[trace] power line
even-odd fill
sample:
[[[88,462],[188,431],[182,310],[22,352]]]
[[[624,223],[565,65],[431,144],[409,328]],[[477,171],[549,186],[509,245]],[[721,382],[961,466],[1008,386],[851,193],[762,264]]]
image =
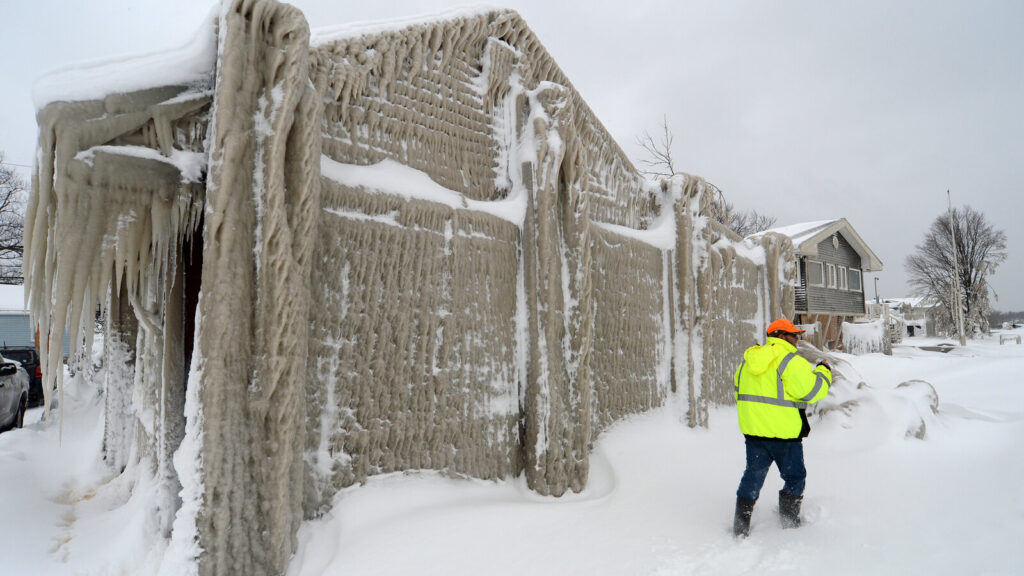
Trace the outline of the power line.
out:
[[[33,166],[13,162],[1,161],[0,160],[0,164],[2,164],[26,168],[33,168]]]

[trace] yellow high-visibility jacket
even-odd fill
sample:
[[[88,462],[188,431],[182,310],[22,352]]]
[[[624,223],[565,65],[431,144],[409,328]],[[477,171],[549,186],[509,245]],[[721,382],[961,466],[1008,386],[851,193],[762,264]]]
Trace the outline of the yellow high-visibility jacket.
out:
[[[740,429],[744,435],[780,439],[797,439],[805,436],[803,409],[825,397],[832,382],[831,370],[823,366],[814,367],[804,358],[796,354],[796,347],[782,339],[769,337],[764,345],[756,345],[746,350],[742,361],[734,375],[735,394]]]

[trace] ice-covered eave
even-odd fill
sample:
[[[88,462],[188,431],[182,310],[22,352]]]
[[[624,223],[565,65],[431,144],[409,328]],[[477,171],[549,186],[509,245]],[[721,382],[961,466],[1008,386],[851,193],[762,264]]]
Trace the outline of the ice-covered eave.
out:
[[[370,165],[343,164],[321,155],[321,175],[341,185],[363,189],[373,192],[397,196],[410,200],[420,200],[446,205],[453,209],[475,211],[489,214],[521,227],[525,218],[526,206],[526,194],[515,190],[505,198],[493,201],[481,201],[469,199],[462,194],[438,184],[425,173],[390,159]]]
[[[463,19],[470,19],[495,13],[513,13],[512,10],[492,5],[478,4],[478,5],[459,7],[424,15],[382,20],[355,22],[337,26],[331,26],[312,29],[310,33],[310,46],[315,47],[329,43],[398,32],[411,28],[425,27],[440,23]]]
[[[347,51],[353,55],[358,53],[358,62],[373,62],[379,46],[410,45],[409,40],[419,36],[420,48],[437,49],[451,43],[456,47],[468,39],[470,43],[483,40],[486,35],[507,43],[519,54],[518,58],[527,58],[540,73],[537,79],[568,89],[577,118],[592,126],[593,132],[607,136],[601,144],[604,156],[612,159],[610,163],[622,166],[624,171],[642,180],[632,161],[604,125],[527,24],[517,12],[508,8],[486,5],[474,5],[416,17],[354,23],[337,27],[322,27],[311,30],[310,43],[311,51],[328,47],[336,51]],[[382,57],[377,59],[376,67],[384,64]]]
[[[44,379],[54,381],[62,391],[61,343],[66,333],[72,342],[86,342],[88,351],[92,341],[92,315],[97,305],[104,306],[108,290],[125,279],[130,301],[142,301],[141,295],[153,293],[145,287],[159,284],[173,266],[172,257],[179,238],[193,233],[202,214],[203,198],[202,174],[205,170],[205,157],[202,153],[178,151],[166,158],[154,150],[136,146],[99,146],[87,149],[56,168],[63,176],[53,185],[48,181],[38,181],[38,191],[34,189],[26,221],[26,238],[31,234],[34,241],[25,245],[25,279],[31,299],[32,322],[45,337],[40,342]],[[47,409],[51,401],[49,388],[44,390]]]
[[[49,71],[37,79],[33,86],[33,99],[37,112],[51,103],[61,101],[81,101],[101,99],[110,94],[133,92],[161,86],[211,84],[217,57],[217,25],[219,9],[215,5],[192,39],[179,48],[144,54],[124,56],[76,64]]]

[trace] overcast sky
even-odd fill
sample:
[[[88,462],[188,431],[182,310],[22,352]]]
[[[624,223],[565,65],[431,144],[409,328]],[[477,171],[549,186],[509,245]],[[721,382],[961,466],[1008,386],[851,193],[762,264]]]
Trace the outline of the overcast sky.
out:
[[[1020,208],[1024,194],[1024,2],[1016,1],[749,1],[631,0],[622,2],[525,0],[495,4],[518,10],[623,149],[635,159],[643,156],[634,139],[646,130],[656,134],[664,116],[675,135],[674,156],[679,169],[713,181],[737,207],[776,216],[779,225],[845,216],[885,265],[876,285],[882,298],[908,295],[903,262],[945,206],[947,188],[955,205],[971,204],[1007,235],[1009,257],[991,280],[1000,310],[1024,310],[1024,223]],[[214,3],[209,0],[95,0],[91,2],[3,0],[0,9],[5,55],[0,64],[0,147],[9,163],[32,165],[36,133],[31,91],[32,81],[46,70],[75,63],[175,47],[189,40]],[[462,2],[305,0],[292,2],[304,11],[312,27],[422,15],[466,4]],[[866,275],[867,298],[875,297],[874,278]]]

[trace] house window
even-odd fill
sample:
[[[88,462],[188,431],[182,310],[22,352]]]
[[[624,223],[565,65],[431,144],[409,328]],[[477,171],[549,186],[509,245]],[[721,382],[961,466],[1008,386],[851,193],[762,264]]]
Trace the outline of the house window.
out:
[[[843,266],[838,266],[838,286],[840,290],[848,290],[848,274],[847,276],[848,269]]]
[[[824,287],[823,264],[820,262],[808,260],[805,267],[806,277],[806,282],[808,286]]]
[[[862,291],[861,274],[860,270],[851,268],[848,272],[848,278],[849,290],[858,292]]]
[[[834,264],[826,264],[827,280],[827,288],[836,288],[837,284],[837,280],[836,267]]]

